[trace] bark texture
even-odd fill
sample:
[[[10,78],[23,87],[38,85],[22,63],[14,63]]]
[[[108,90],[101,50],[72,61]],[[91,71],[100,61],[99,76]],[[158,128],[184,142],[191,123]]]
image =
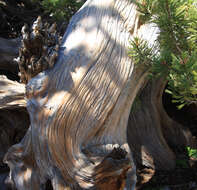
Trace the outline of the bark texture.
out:
[[[25,94],[25,85],[21,84],[16,81],[9,80],[6,76],[2,75],[0,75],[0,90],[1,88],[0,95],[0,109],[12,109],[21,107],[24,108],[26,107],[26,102],[24,98]]]
[[[135,186],[135,165],[133,161],[131,152],[127,142],[127,125],[130,109],[137,92],[144,83],[148,68],[136,69],[127,54],[130,39],[136,35],[144,35],[152,44],[155,39],[155,28],[150,25],[139,27],[138,22],[138,14],[136,10],[136,6],[129,0],[89,0],[84,5],[73,17],[63,38],[57,62],[54,67],[41,73],[29,81],[26,87],[27,108],[30,115],[31,125],[23,140],[18,144],[11,147],[6,155],[4,160],[10,167],[10,177],[18,189],[23,190],[38,190],[44,187],[47,179],[51,179],[54,190],[77,189],[109,189],[118,190],[129,189],[133,190]],[[151,32],[146,35],[145,31]]]

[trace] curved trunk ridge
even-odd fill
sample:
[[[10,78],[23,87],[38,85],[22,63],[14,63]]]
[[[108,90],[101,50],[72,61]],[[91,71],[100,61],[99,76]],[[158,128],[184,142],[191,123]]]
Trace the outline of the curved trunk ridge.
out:
[[[129,118],[127,136],[128,134],[128,142],[132,152],[135,152],[134,156],[138,163],[150,167],[158,169],[167,170],[172,170],[175,166],[175,161],[176,157],[173,151],[182,150],[187,146],[195,147],[197,142],[193,138],[191,132],[185,127],[175,121],[169,117],[165,110],[163,106],[162,100],[162,96],[166,86],[167,81],[161,77],[162,78],[153,79],[144,85],[145,87],[140,90],[135,101],[134,107],[133,105]]]
[[[169,147],[164,137],[162,132],[161,119],[157,107],[157,103],[158,99],[163,98],[159,95],[161,84],[161,80],[158,84],[158,78],[157,80],[153,80],[146,83],[143,89],[141,89],[135,101],[135,105],[132,109],[131,113],[129,117],[128,132],[128,140],[132,151],[136,150],[135,151],[135,157],[138,162],[143,165],[154,168],[161,169],[169,170],[174,168],[175,164],[175,155]]]
[[[31,122],[31,126],[29,130],[21,143],[10,148],[4,160],[7,162],[11,169],[11,177],[14,181],[18,189],[23,190],[32,189],[36,190],[42,187],[45,183],[47,179],[51,179],[54,190],[73,189],[134,189],[135,183],[135,165],[132,159],[132,155],[127,143],[126,131],[128,119],[132,103],[138,91],[146,79],[147,71],[147,67],[140,70],[134,69],[134,65],[127,55],[127,51],[129,44],[129,40],[135,35],[144,35],[152,42],[154,42],[156,31],[157,30],[150,25],[143,26],[141,31],[138,25],[138,14],[136,10],[136,6],[129,0],[88,0],[80,10],[73,17],[63,38],[59,53],[59,57],[55,66],[51,69],[43,72],[28,82],[26,88],[27,106],[30,116]],[[151,32],[146,35],[145,31]]]

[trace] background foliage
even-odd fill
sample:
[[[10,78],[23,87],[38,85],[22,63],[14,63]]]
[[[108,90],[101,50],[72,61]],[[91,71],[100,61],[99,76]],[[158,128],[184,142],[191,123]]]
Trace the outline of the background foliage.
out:
[[[131,42],[131,46],[129,52],[129,56],[133,59],[135,63],[148,65],[151,69],[152,76],[163,76],[168,82],[168,88],[167,92],[171,94],[174,99],[173,102],[179,103],[178,109],[187,104],[197,104],[197,30],[197,1],[191,0],[142,0],[136,2],[140,16],[140,23],[142,24],[150,22],[155,23],[159,27],[160,31],[157,41],[158,47],[149,47],[148,42],[141,39],[136,38]],[[154,51],[158,48],[157,55]]]
[[[58,20],[66,20],[68,21],[75,12],[81,7],[83,3],[79,1],[73,0],[43,0],[40,2],[44,9],[47,13],[51,14],[51,16]]]
[[[1,37],[10,38],[15,38],[21,35],[21,29],[26,22],[30,27],[37,18],[39,14],[41,16],[43,21],[45,22],[46,21],[50,23],[57,22],[58,26],[58,31],[60,31],[62,35],[65,32],[67,24],[68,24],[70,19],[75,12],[80,8],[85,1],[86,0],[16,0],[18,1],[12,0],[0,0],[0,14],[1,20],[0,31],[0,35]]]

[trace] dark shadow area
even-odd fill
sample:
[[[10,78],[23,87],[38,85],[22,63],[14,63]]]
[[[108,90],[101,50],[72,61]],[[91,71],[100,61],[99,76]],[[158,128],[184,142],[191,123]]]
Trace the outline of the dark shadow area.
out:
[[[171,172],[165,171],[155,171],[149,168],[141,167],[138,168],[137,173],[138,182],[137,185],[137,190],[196,190],[197,186],[196,181],[197,183],[197,172],[196,174],[197,168],[197,162],[196,162],[192,164],[190,160],[186,159],[182,161],[183,165],[179,165],[177,161],[177,167],[172,171]]]
[[[51,185],[51,180],[47,180],[45,190],[53,190],[52,183]]]
[[[30,123],[29,116],[27,112],[26,108],[22,108],[18,109],[9,109],[11,110],[1,109],[0,112],[0,190],[11,190],[9,186],[5,184],[6,179],[9,173],[9,167],[5,164],[3,162],[3,158],[8,149],[13,145],[19,143],[24,136],[28,128]]]
[[[7,167],[7,171],[5,171],[3,172],[1,168],[0,177],[0,189],[3,190],[13,190],[9,188],[5,183],[5,181],[9,173],[9,169]]]
[[[176,154],[176,166],[174,170],[170,171],[155,170],[141,165],[137,163],[137,190],[197,190],[197,158],[193,157],[189,157],[186,149],[181,151],[176,147],[173,147],[173,150]],[[186,106],[179,110],[177,107],[178,104],[172,103],[173,99],[171,95],[164,92],[162,97],[163,103],[165,110],[170,117],[177,122],[181,124],[185,127],[189,129],[194,137],[197,137],[197,105],[193,104]]]
[[[20,80],[19,75],[18,77],[18,73],[14,73],[10,71],[6,70],[1,70],[0,68],[0,75],[4,75],[7,76],[8,79],[19,82]]]
[[[39,15],[45,15],[43,10],[38,6],[40,4],[38,3],[32,3],[32,1],[20,0],[14,1],[16,0],[2,0],[0,3],[0,15],[1,19],[0,32],[0,36],[6,38],[15,38],[19,36],[20,34],[21,29],[25,22],[26,23],[31,24],[37,17]]]
[[[163,93],[163,104],[166,111],[169,116],[173,119],[186,127],[188,127],[192,133],[193,135],[197,137],[197,106],[196,104],[192,104],[185,106],[181,109],[179,109],[177,108],[178,104],[172,103],[173,98],[172,97],[171,95],[167,93]],[[166,87],[167,89],[167,86]]]
[[[185,154],[184,153],[177,155],[176,164],[176,165],[175,169],[171,171],[157,170],[150,168],[137,164],[137,181],[136,190],[196,190],[197,188],[197,159],[191,158],[190,158]]]

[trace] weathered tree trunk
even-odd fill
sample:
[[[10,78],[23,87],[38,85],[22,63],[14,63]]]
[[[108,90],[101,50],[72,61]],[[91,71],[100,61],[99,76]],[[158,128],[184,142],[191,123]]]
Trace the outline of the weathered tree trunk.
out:
[[[131,106],[139,90],[146,85],[148,69],[144,67],[135,68],[127,53],[130,39],[135,35],[144,36],[152,45],[157,37],[157,29],[151,25],[139,26],[136,6],[129,0],[89,0],[84,5],[73,17],[63,38],[58,60],[55,66],[30,80],[26,87],[27,107],[30,115],[31,125],[23,140],[18,144],[10,148],[4,160],[10,166],[10,177],[19,190],[39,190],[44,187],[46,180],[51,179],[54,190],[77,189],[105,189],[110,190],[135,189],[135,166],[127,140],[127,127]],[[130,122],[132,135],[136,141],[130,141],[131,150],[134,150],[134,144],[139,142],[135,139],[139,136],[137,129],[141,130],[145,140],[140,144],[139,152],[142,144],[148,141],[148,151],[154,154],[153,148],[157,147],[158,153],[162,157],[154,163],[162,167],[173,168],[174,155],[170,150],[159,128],[157,113],[151,102],[146,101],[141,112],[149,107],[153,114],[154,127],[150,127],[153,135],[146,138],[148,131],[134,121]],[[139,114],[132,118],[143,121]],[[161,159],[168,155],[170,160],[164,159],[164,165]],[[150,123],[149,115],[145,118]],[[147,100],[149,101],[152,97],[148,95]]]

